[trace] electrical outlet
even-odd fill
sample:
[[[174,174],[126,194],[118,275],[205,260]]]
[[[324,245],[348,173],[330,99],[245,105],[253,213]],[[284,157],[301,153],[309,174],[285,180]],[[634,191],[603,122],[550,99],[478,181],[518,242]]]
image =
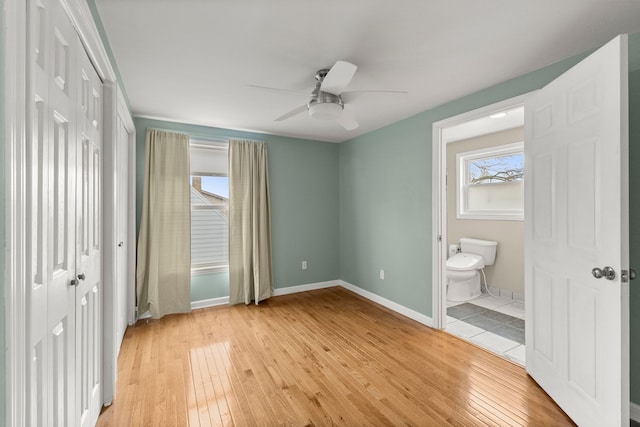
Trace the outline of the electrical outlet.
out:
[[[302,270],[306,270],[308,266],[307,262],[305,259],[303,262],[302,260],[302,264],[301,266]]]
[[[380,279],[383,280],[384,280],[384,271],[385,270],[381,269],[379,275]]]

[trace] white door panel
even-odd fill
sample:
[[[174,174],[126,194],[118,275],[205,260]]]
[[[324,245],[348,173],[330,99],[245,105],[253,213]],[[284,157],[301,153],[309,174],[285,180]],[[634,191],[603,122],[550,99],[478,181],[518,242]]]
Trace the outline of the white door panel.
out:
[[[31,141],[35,156],[40,158],[42,167],[38,192],[32,200],[39,206],[34,210],[44,217],[37,232],[47,239],[32,241],[35,245],[46,245],[35,248],[42,256],[42,295],[37,291],[32,294],[31,309],[34,319],[31,330],[35,332],[30,341],[36,345],[42,335],[45,344],[41,349],[42,363],[36,362],[35,377],[30,382],[36,387],[41,380],[43,401],[32,402],[31,411],[38,423],[60,426],[70,425],[75,410],[74,381],[74,349],[73,330],[75,321],[73,280],[75,275],[75,229],[75,147],[73,143],[76,135],[72,120],[75,113],[74,88],[70,83],[75,78],[75,71],[72,66],[76,59],[77,37],[59,2],[32,3],[31,8],[34,17],[44,24],[37,33],[38,39],[32,41],[38,46],[33,71],[38,74],[35,117],[37,127],[47,124],[38,135],[39,141]],[[38,348],[32,348],[34,354],[38,353]],[[34,389],[31,395],[40,393]],[[43,52],[38,51],[40,46],[44,48]],[[39,314],[33,310],[43,310]]]
[[[81,405],[79,413],[81,426],[94,425],[98,417],[101,406],[100,386],[101,370],[101,311],[102,301],[101,278],[101,185],[102,85],[86,54],[79,58],[79,75],[78,84],[82,89],[77,100],[80,107],[78,117],[79,149],[82,154],[78,166],[78,222],[77,257],[79,280],[76,292],[76,312],[78,318],[76,324],[76,355],[78,366],[77,398]]]
[[[525,105],[525,151],[527,176],[525,193],[526,239],[525,263],[527,370],[578,425],[629,425],[628,341],[628,283],[621,279],[622,271],[628,271],[628,176],[627,160],[628,138],[626,36],[620,36],[594,53],[534,95]],[[595,279],[591,269],[611,266],[617,272],[614,280]]]
[[[28,11],[30,20],[40,24],[31,27],[28,36],[30,72],[30,95],[27,107],[27,120],[32,125],[26,149],[27,163],[26,175],[28,192],[27,205],[27,256],[26,263],[29,298],[27,308],[29,312],[30,324],[28,330],[27,392],[28,400],[26,419],[28,425],[42,425],[48,414],[46,392],[49,386],[47,378],[47,359],[49,352],[47,325],[47,273],[48,269],[47,248],[49,244],[46,224],[48,213],[47,184],[49,171],[48,154],[49,130],[48,73],[49,55],[45,55],[48,50],[52,21],[51,10],[40,2],[30,1]]]

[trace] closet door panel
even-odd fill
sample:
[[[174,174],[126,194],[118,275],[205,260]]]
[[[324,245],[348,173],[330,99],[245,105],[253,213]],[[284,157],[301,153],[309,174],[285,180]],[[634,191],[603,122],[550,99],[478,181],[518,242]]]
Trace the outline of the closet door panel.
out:
[[[97,419],[101,406],[101,339],[102,335],[101,242],[101,194],[102,94],[102,84],[87,56],[83,51],[79,59],[79,74],[78,85],[81,89],[77,101],[79,106],[78,123],[80,158],[78,164],[78,193],[77,262],[79,274],[84,278],[79,283],[76,294],[77,320],[77,357],[80,369],[78,391],[81,404],[80,417],[81,425],[93,425]]]
[[[37,0],[33,0],[28,3],[29,20],[34,23],[27,34],[29,83],[29,95],[27,107],[27,119],[31,126],[26,147],[26,159],[27,216],[26,238],[27,302],[28,318],[30,322],[28,330],[28,360],[26,364],[27,409],[26,424],[35,426],[43,425],[48,414],[46,389],[50,386],[47,380],[47,357],[49,349],[47,339],[47,273],[48,269],[47,256],[48,236],[46,232],[46,222],[48,211],[48,201],[46,188],[48,171],[48,136],[49,128],[48,65],[50,56],[48,52],[52,21],[49,5]]]

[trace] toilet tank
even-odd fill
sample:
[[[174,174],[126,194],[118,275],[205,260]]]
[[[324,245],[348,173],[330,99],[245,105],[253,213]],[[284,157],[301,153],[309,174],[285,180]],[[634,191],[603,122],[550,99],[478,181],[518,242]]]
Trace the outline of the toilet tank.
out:
[[[470,253],[480,255],[483,257],[485,265],[493,265],[495,261],[497,245],[497,242],[463,237],[460,241],[461,252],[466,253]]]

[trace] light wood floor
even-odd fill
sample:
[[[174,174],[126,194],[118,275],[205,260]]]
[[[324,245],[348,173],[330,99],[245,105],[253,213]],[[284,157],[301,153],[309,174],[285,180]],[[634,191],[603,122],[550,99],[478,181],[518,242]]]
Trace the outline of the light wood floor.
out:
[[[289,425],[412,425],[421,426],[572,425],[571,421],[520,367],[446,333],[434,330],[396,314],[341,288],[330,288],[322,290],[277,297],[259,305],[220,307],[199,310],[187,315],[172,315],[157,321],[143,321],[127,330],[120,356],[116,400],[100,417],[97,426],[197,426],[220,425],[254,426]]]

